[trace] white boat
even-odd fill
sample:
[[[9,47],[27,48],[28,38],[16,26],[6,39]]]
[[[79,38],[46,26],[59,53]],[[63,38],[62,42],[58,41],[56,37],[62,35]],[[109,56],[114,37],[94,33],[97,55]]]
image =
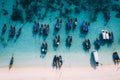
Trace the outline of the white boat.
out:
[[[106,30],[106,32],[105,36],[108,41],[109,39],[109,34]]]
[[[106,34],[105,30],[102,30],[102,39],[105,40],[106,38]]]
[[[93,55],[96,66],[100,65],[99,64],[99,59],[97,51],[93,51]]]

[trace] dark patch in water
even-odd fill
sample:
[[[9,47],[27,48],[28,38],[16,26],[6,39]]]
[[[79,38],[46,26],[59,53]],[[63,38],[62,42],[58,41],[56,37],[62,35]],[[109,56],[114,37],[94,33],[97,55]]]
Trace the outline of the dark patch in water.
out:
[[[13,7],[13,12],[11,16],[11,18],[13,21],[17,21],[24,22],[23,13],[22,15],[22,10],[17,8]]]
[[[37,18],[39,20],[43,20],[48,16],[46,16],[48,13],[57,12],[59,11],[59,15],[57,16],[61,17],[65,17],[65,18],[71,15],[72,12],[75,12],[75,14],[79,14],[82,11],[87,11],[91,12],[89,14],[89,18],[91,22],[92,22],[96,21],[97,17],[99,13],[99,12],[103,12],[104,16],[106,13],[104,13],[108,10],[112,10],[111,9],[117,13],[116,16],[118,18],[120,18],[120,8],[119,4],[112,3],[112,0],[17,0],[15,3],[15,5],[13,7],[17,8],[17,11],[15,11],[14,9],[12,14],[17,13],[17,14],[15,14],[12,18],[13,21],[26,21],[30,22],[36,19]],[[21,11],[21,10],[23,11],[20,13],[19,14],[21,15],[22,13],[23,12],[24,14],[25,12],[25,17],[21,16],[21,18],[18,16],[16,17],[14,16],[18,14],[19,10]],[[68,6],[70,6],[73,5],[74,9],[70,7]],[[5,15],[7,15],[7,13],[5,10]],[[43,10],[41,9],[45,9],[44,13]],[[106,19],[106,16],[103,17]]]
[[[120,13],[119,11],[116,15],[116,18],[120,18]]]
[[[75,13],[79,14],[81,10],[80,9],[79,7],[75,7]]]

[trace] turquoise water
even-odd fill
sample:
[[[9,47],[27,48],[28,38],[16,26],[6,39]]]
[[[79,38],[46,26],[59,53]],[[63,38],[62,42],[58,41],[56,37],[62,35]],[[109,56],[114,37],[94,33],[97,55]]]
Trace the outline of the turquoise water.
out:
[[[88,66],[92,65],[90,63],[91,53],[94,49],[95,50],[94,42],[97,37],[98,39],[102,29],[104,29],[113,32],[115,39],[113,43],[111,44],[106,44],[102,45],[100,49],[98,51],[100,60],[100,64],[101,63],[106,65],[113,64],[112,58],[112,54],[114,51],[118,51],[119,56],[120,54],[120,26],[120,19],[115,17],[116,13],[115,11],[110,10],[111,14],[111,18],[107,25],[105,26],[106,23],[103,16],[102,12],[99,12],[98,15],[97,19],[95,22],[91,22],[90,24],[90,28],[89,32],[85,35],[85,34],[80,33],[80,27],[83,21],[83,20],[88,21],[90,21],[89,17],[90,13],[89,11],[82,11],[78,14],[76,14],[73,12],[70,14],[68,15],[73,19],[77,17],[78,21],[78,24],[75,30],[72,30],[68,33],[66,33],[65,29],[65,25],[67,21],[67,18],[65,17],[60,17],[62,20],[62,26],[60,30],[57,34],[58,34],[61,36],[61,40],[60,44],[56,50],[55,50],[53,46],[54,32],[54,28],[57,18],[59,14],[58,11],[50,12],[47,13],[46,17],[42,20],[34,19],[41,24],[42,22],[43,24],[45,23],[50,25],[50,31],[48,36],[45,41],[48,43],[48,51],[45,57],[43,58],[40,57],[41,53],[41,45],[44,40],[42,36],[39,36],[33,37],[32,29],[34,24],[34,22],[25,22],[25,24],[23,26],[22,33],[15,43],[15,38],[9,41],[6,40],[8,40],[8,36],[10,25],[14,25],[16,26],[16,30],[18,30],[22,23],[18,22],[20,21],[14,22],[16,21],[11,21],[9,17],[12,12],[12,10],[7,8],[9,0],[8,2],[6,2],[4,7],[11,13],[5,16],[1,13],[0,24],[1,24],[0,29],[1,30],[3,26],[4,23],[6,23],[8,27],[6,32],[5,35],[1,36],[5,40],[0,42],[0,67],[7,67],[9,63],[11,57],[13,54],[15,59],[14,64],[14,66],[18,67],[25,66],[51,66],[53,57],[55,54],[58,55],[62,55],[64,63],[63,67],[64,66],[69,66],[67,67],[76,66]],[[84,50],[83,47],[83,41],[87,38],[89,38],[91,42],[91,49],[88,51]],[[72,44],[70,48],[66,48],[65,44],[66,42],[65,41],[67,37],[70,33],[71,36],[72,34],[73,40]],[[14,4],[14,0],[13,1],[9,7],[10,8],[12,8],[12,4]],[[69,7],[74,7],[74,5],[73,5]],[[67,4],[65,3],[66,5],[64,6],[67,6]],[[5,0],[1,0],[3,1]]]

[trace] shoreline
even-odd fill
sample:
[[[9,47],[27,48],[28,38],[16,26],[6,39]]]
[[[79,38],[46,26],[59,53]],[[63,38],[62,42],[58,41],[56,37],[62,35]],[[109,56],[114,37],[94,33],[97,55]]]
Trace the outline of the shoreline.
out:
[[[67,65],[63,64],[61,68],[85,68],[83,67],[88,68],[101,67],[108,67],[109,66],[113,67],[117,66],[113,63],[114,64],[105,64],[99,63],[99,65],[98,66],[94,66],[96,65],[92,63],[92,65],[88,64],[90,65],[79,65],[75,66],[75,65],[70,66],[72,65]],[[19,66],[13,64],[12,68],[16,68],[14,69],[19,68],[17,69],[22,68],[44,68],[42,67],[47,68],[53,68],[51,63],[51,65],[29,65],[21,66],[23,65]],[[5,69],[9,68],[9,64],[8,66],[0,66],[0,69]],[[120,64],[119,63],[119,65],[120,65]]]
[[[100,79],[105,80],[120,80],[120,75],[119,77],[120,71],[120,65],[117,66],[113,65],[102,65],[104,66],[99,66],[95,69],[92,69],[94,68],[88,66],[82,67],[63,67],[60,69],[56,69],[58,70],[51,68],[53,67],[40,67],[36,66],[32,67],[14,67],[9,71],[10,70],[6,67],[2,68],[0,68],[0,79],[3,80],[19,80],[17,79],[22,80],[34,80],[32,79],[39,80],[81,80],[79,79],[86,80],[102,80]]]
[[[86,67],[90,68],[99,67],[109,67],[107,66],[115,67],[117,64],[112,63],[114,64],[104,64],[100,62],[98,66],[95,66],[95,65],[94,61],[92,64],[86,65],[76,65],[78,66],[72,65],[73,66],[69,65],[66,65],[66,63],[63,64],[61,68],[81,68]],[[42,67],[47,68],[52,68],[52,64],[50,65],[22,65],[20,66],[13,64],[13,67],[11,68],[36,68],[34,67],[39,68],[44,68]],[[0,70],[2,67],[4,69],[5,68],[9,68],[9,64],[5,66],[0,66]],[[120,64],[119,62],[118,67]]]

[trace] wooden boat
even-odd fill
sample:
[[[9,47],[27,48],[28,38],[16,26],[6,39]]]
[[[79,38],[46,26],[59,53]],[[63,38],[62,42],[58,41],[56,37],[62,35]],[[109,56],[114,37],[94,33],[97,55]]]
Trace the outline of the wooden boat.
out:
[[[14,57],[12,55],[9,65],[9,70],[12,68],[14,60]]]
[[[120,60],[119,56],[117,52],[114,52],[113,55],[113,60],[115,63],[115,64],[120,62]]]

